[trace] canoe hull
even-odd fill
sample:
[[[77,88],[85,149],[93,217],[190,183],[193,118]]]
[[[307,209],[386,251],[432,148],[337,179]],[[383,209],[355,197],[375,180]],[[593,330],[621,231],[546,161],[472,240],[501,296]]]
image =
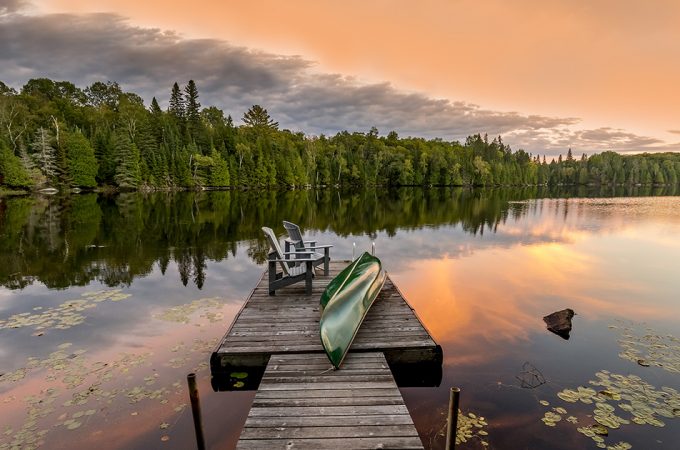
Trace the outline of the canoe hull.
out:
[[[365,252],[331,281],[322,295],[320,302],[322,311],[320,322],[320,335],[322,344],[329,359],[335,368],[339,368],[367,313],[383,286],[386,276],[379,259]]]

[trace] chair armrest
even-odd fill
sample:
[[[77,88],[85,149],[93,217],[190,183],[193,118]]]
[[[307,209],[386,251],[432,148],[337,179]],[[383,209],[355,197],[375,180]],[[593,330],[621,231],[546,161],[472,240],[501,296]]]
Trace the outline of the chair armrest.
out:
[[[308,251],[295,251],[293,252],[283,252],[284,255],[310,255],[315,253],[316,252]]]
[[[334,246],[329,244],[330,245],[322,245],[310,246],[306,246],[305,249],[320,249],[331,248]]]
[[[287,263],[296,262],[294,263],[303,262],[316,262],[317,260],[318,259],[310,258],[299,258],[297,259],[269,259],[266,261],[271,262],[283,262]]]
[[[293,240],[289,237],[284,239],[285,242],[292,244],[296,243],[301,242],[304,244],[315,244],[316,242],[316,240],[309,240],[297,241]]]

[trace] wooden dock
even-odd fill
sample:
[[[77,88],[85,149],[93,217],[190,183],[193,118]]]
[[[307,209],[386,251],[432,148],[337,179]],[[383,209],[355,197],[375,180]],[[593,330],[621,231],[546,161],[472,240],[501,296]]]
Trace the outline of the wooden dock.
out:
[[[221,375],[228,379],[230,371],[247,371],[250,375],[246,381],[247,388],[258,389],[237,448],[423,448],[390,368],[422,364],[429,365],[437,386],[441,377],[442,352],[389,277],[366,317],[341,368],[334,372],[321,346],[319,334],[320,296],[326,286],[349,262],[331,262],[329,276],[318,275],[314,278],[312,296],[305,295],[304,283],[277,290],[276,296],[268,295],[268,279],[266,271],[211,357],[211,369],[214,385]],[[262,374],[261,380],[252,374]]]
[[[422,443],[384,357],[380,352],[350,353],[339,371],[328,371],[329,363],[325,355],[311,355],[289,354],[272,356],[263,377],[237,446],[238,449],[267,448],[310,449],[373,449],[377,448],[422,449]]]
[[[245,303],[211,358],[211,366],[213,373],[225,372],[231,367],[264,367],[272,354],[297,353],[324,353],[319,338],[320,297],[328,282],[340,272],[349,262],[331,262],[329,277],[318,274],[314,279],[312,296],[305,296],[303,282],[277,291],[276,296],[269,296],[266,272]],[[351,347],[351,352],[377,351],[384,352],[389,364],[415,363],[425,361],[437,361],[441,364],[441,347],[436,344],[413,310],[388,276],[383,288],[367,315]]]

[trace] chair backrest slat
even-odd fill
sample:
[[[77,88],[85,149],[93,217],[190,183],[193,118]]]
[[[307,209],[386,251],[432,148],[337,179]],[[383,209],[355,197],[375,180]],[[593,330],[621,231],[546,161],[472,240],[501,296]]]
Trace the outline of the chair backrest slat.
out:
[[[267,238],[269,242],[270,247],[277,255],[277,259],[284,260],[284,255],[281,249],[278,239],[271,228],[267,227],[262,227],[262,230]],[[283,271],[286,275],[290,275],[289,270],[288,264],[280,260],[280,265]]]
[[[283,225],[287,232],[290,238],[293,242],[295,246],[298,250],[304,249],[303,237],[299,226],[293,223],[287,221],[283,221]]]

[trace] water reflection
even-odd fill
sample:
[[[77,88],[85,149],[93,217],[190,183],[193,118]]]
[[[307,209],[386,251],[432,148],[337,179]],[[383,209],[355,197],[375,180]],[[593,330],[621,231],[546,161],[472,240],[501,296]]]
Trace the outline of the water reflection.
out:
[[[186,402],[185,373],[198,368],[208,443],[229,449],[237,439],[253,396],[247,392],[212,393],[206,365],[212,342],[220,338],[261,274],[266,248],[259,227],[269,224],[282,233],[281,220],[297,221],[310,235],[334,245],[333,258],[350,258],[354,241],[358,248],[369,248],[373,240],[388,272],[445,351],[440,388],[403,388],[403,393],[425,443],[439,449],[449,386],[463,387],[462,409],[486,417],[489,444],[495,448],[584,448],[592,443],[562,421],[550,429],[539,420],[547,409],[537,401],[548,399],[557,406],[556,392],[586,383],[600,370],[637,375],[656,386],[678,387],[677,375],[620,358],[618,320],[634,321],[641,335],[652,333],[680,336],[677,265],[680,253],[680,197],[614,197],[621,194],[649,194],[665,192],[552,192],[529,188],[521,190],[405,189],[389,192],[341,192],[329,190],[286,192],[214,192],[142,195],[0,198],[0,374],[30,369],[16,380],[0,375],[0,430],[12,429],[0,438],[0,445],[13,442],[24,427],[48,448],[64,448],[78,442],[86,448],[186,448],[192,445],[193,431],[190,413],[174,409]],[[624,440],[639,448],[671,448],[680,436],[677,423],[670,419],[664,429],[640,426],[617,429],[608,443]],[[546,331],[542,316],[569,307],[577,312],[569,342]],[[516,377],[527,361],[540,370],[548,382],[536,390],[521,389]],[[58,310],[83,317],[67,319],[68,328],[58,328],[59,320],[41,329],[28,319]],[[97,301],[86,293],[116,289],[129,298]],[[67,342],[65,361],[34,366],[30,356],[46,362]],[[71,389],[63,371],[83,372],[80,361],[89,376]],[[98,387],[97,363],[106,364],[115,376]],[[94,386],[97,395],[81,406],[66,403]],[[120,361],[126,353],[144,361],[125,370]],[[52,410],[36,417],[34,398],[48,403]],[[134,401],[137,388],[164,394]],[[592,411],[575,406],[568,411],[586,421]],[[74,300],[87,300],[76,307],[59,307]],[[461,448],[477,448],[480,442],[472,441]],[[82,424],[69,431],[70,419]]]
[[[206,281],[206,262],[233,258],[240,242],[247,242],[249,256],[258,263],[263,261],[267,250],[259,228],[265,224],[277,226],[285,219],[299,223],[308,230],[331,231],[337,236],[364,235],[375,238],[381,232],[390,238],[400,231],[454,225],[471,235],[495,234],[499,226],[526,216],[529,220],[515,230],[507,229],[503,236],[507,238],[517,237],[528,243],[532,239],[565,238],[564,232],[579,220],[579,207],[570,215],[568,199],[558,202],[553,213],[566,219],[553,229],[554,221],[543,222],[542,203],[525,202],[528,198],[566,195],[570,191],[551,191],[535,188],[495,190],[437,189],[403,189],[386,192],[364,191],[351,193],[328,190],[312,191],[202,192],[198,193],[154,194],[127,193],[114,196],[87,194],[65,197],[34,197],[0,198],[0,258],[4,263],[0,268],[0,284],[11,289],[20,289],[38,281],[53,289],[84,285],[96,281],[109,286],[130,285],[135,278],[151,275],[155,263],[163,275],[171,262],[175,263],[183,284],[193,283],[200,289]],[[614,201],[601,204],[601,214],[621,215]],[[638,207],[644,214],[644,201]],[[528,231],[527,224],[536,227]]]

